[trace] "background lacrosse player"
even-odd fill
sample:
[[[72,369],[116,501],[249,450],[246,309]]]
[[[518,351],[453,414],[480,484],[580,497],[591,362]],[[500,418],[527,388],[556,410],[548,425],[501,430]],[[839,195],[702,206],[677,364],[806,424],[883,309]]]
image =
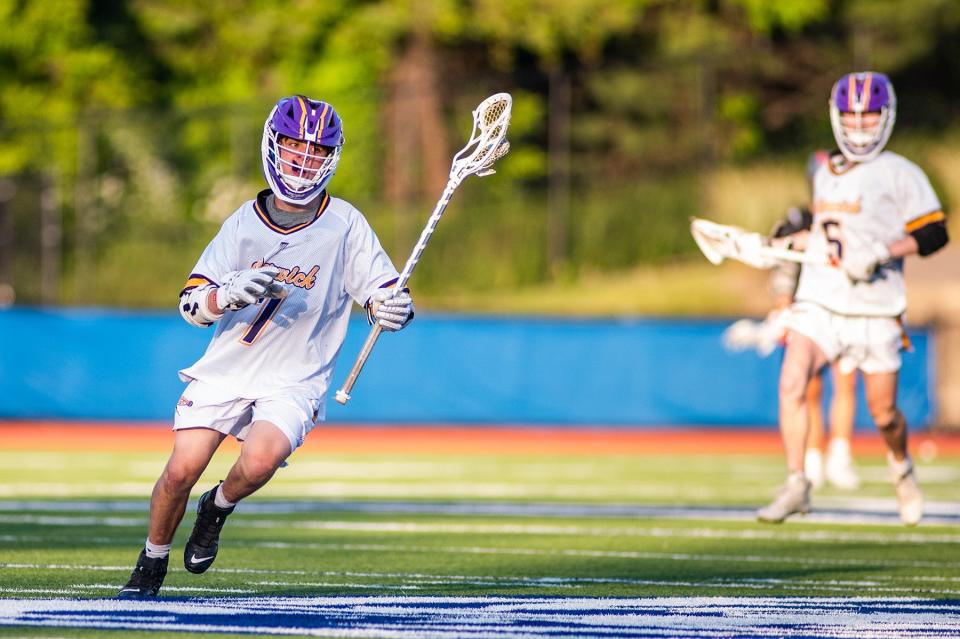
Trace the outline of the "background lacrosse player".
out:
[[[261,488],[324,416],[325,399],[334,365],[346,333],[351,302],[367,305],[370,319],[390,331],[402,329],[414,316],[410,294],[390,288],[399,275],[362,214],[347,202],[333,197],[325,189],[336,170],[343,144],[341,121],[331,104],[299,96],[280,99],[264,123],[261,150],[263,169],[269,187],[230,216],[198,260],[180,296],[180,312],[186,321],[202,328],[218,323],[206,352],[199,361],[179,374],[188,385],[176,406],[174,450],[152,493],[148,538],[128,584],[118,593],[122,597],[155,597],[164,580],[173,535],[185,511],[190,492],[221,442],[230,434],[243,442],[240,455],[223,482],[200,496],[195,525],[183,552],[186,570],[202,574],[216,558],[220,530],[237,502]]]
[[[923,501],[907,446],[907,424],[895,401],[904,334],[900,319],[906,308],[903,257],[914,254],[929,255],[947,244],[945,217],[939,201],[923,171],[909,160],[883,149],[894,127],[897,103],[892,85],[884,74],[866,72],[845,75],[833,87],[829,102],[831,124],[839,150],[815,174],[812,230],[798,233],[780,241],[788,248],[802,249],[817,259],[803,267],[795,300],[785,323],[789,331],[780,382],[780,424],[789,476],[777,498],[756,513],[761,521],[780,522],[792,514],[809,512],[811,484],[804,471],[804,453],[809,431],[809,417],[805,397],[810,380],[825,363],[838,362],[844,371],[862,370],[869,410],[888,447],[888,463],[896,490],[901,521],[912,526],[922,518]]]
[[[835,362],[830,368],[833,389],[829,412],[830,434],[825,465],[823,451],[825,440],[825,422],[823,409],[824,367],[809,382],[806,398],[810,428],[805,457],[805,472],[814,489],[819,488],[826,480],[839,489],[852,490],[859,486],[859,478],[853,466],[850,442],[854,425],[856,398],[856,371],[842,371]],[[739,320],[730,326],[723,334],[724,346],[735,351],[752,348],[765,358],[784,342],[786,335],[785,321],[796,292],[802,263],[781,260],[771,270],[769,285],[774,307],[762,322],[746,319]],[[776,224],[769,237],[774,240],[809,230],[814,217],[808,206],[796,206],[789,209],[786,216]],[[812,200],[813,178],[817,170],[828,161],[829,151],[817,150],[809,155],[805,173],[809,193]]]

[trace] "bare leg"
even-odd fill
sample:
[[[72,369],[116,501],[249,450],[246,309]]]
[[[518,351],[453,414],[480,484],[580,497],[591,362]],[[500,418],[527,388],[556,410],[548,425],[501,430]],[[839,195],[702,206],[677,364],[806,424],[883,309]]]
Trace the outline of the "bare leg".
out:
[[[923,512],[923,496],[917,480],[912,461],[907,451],[907,426],[905,418],[896,405],[896,395],[898,379],[898,372],[864,374],[867,403],[874,421],[884,439],[889,450],[887,460],[897,497],[900,518],[906,525],[915,525],[921,520]]]
[[[887,373],[865,374],[864,379],[868,407],[874,422],[884,439],[895,460],[903,461],[907,453],[907,425],[903,415],[896,406],[896,396],[898,381],[898,372]]]
[[[822,406],[823,390],[823,379],[821,375],[815,374],[809,381],[806,394],[806,403],[807,407],[809,428],[807,446],[808,449],[822,450],[823,446],[825,426]]]
[[[184,514],[190,491],[206,468],[214,453],[225,437],[222,433],[207,428],[198,428],[175,431],[174,448],[163,472],[155,485],[151,500],[149,533],[148,537],[151,543],[162,545],[171,543],[175,532]]]
[[[826,359],[820,348],[811,339],[793,331],[789,336],[781,372],[779,391],[780,399],[780,426],[785,452],[788,470],[787,480],[774,500],[767,506],[757,511],[757,520],[769,523],[780,523],[793,514],[806,514],[810,509],[810,494],[812,483],[805,475],[805,458],[808,429],[807,391],[809,383],[823,365]]]
[[[830,436],[825,465],[825,478],[835,487],[844,490],[854,490],[860,486],[860,480],[853,466],[851,451],[851,438],[854,425],[854,417],[856,397],[856,371],[842,372],[838,364],[833,364],[832,371],[834,392],[830,407]]]
[[[841,371],[838,364],[833,364],[832,369],[832,378],[834,391],[830,409],[830,427],[831,437],[850,440],[853,432],[856,402],[856,371],[845,373]]]
[[[822,351],[810,338],[795,332],[791,332],[782,365],[779,388],[780,407],[779,405],[780,428],[784,446],[788,471],[791,473],[804,471],[804,458],[808,433],[808,413],[806,399],[807,388],[810,381],[827,361]]]
[[[808,384],[806,395],[806,403],[809,427],[804,464],[804,473],[814,489],[819,489],[824,483],[824,458],[823,453],[825,425],[822,402],[823,392],[823,378],[821,370],[811,378]]]
[[[258,421],[253,423],[247,437],[242,446],[240,457],[230,470],[221,488],[224,498],[231,502],[236,502],[250,495],[267,483],[281,464],[292,452],[289,439],[278,427],[268,421]]]

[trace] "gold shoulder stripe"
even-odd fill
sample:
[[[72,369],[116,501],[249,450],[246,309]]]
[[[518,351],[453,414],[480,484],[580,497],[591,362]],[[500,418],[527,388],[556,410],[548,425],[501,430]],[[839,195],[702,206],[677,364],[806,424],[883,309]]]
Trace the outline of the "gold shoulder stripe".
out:
[[[185,288],[201,286],[202,285],[208,284],[211,282],[207,279],[202,277],[196,277],[186,280]]]
[[[910,233],[928,224],[945,220],[945,214],[941,211],[935,211],[928,214],[924,215],[909,222],[904,226],[907,233]]]

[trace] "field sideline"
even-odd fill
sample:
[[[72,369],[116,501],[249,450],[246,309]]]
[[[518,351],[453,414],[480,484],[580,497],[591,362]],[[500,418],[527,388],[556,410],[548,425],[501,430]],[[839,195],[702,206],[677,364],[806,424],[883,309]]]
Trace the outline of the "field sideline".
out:
[[[778,435],[771,429],[700,431],[455,427],[326,426],[315,432],[267,487],[237,510],[225,529],[217,565],[201,577],[184,572],[179,555],[193,518],[189,511],[176,539],[162,599],[148,604],[111,599],[128,575],[146,532],[148,495],[173,441],[166,424],[0,423],[0,637],[209,637],[260,634],[333,637],[782,636],[952,637],[960,635],[960,436],[917,434],[911,440],[928,503],[926,519],[915,529],[899,525],[877,435],[857,434],[853,448],[864,484],[853,494],[825,488],[814,495],[814,513],[777,527],[754,523],[753,510],[767,501],[784,474]],[[195,491],[194,498],[222,477],[237,450],[232,442],[221,449]]]

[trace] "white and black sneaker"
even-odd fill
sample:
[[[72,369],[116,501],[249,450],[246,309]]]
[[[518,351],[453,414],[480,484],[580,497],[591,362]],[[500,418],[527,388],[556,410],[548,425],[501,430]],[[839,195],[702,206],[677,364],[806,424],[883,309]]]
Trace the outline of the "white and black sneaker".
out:
[[[910,527],[918,524],[922,517],[924,508],[923,495],[918,483],[911,458],[907,455],[903,461],[897,461],[889,451],[887,457],[891,479],[894,484],[898,502],[899,515],[902,522]]]
[[[133,598],[137,599],[157,597],[159,589],[162,585],[167,572],[168,556],[160,558],[148,558],[145,549],[140,553],[135,567],[128,582],[118,593],[117,598]]]
[[[205,572],[212,564],[217,554],[219,537],[227,516],[232,513],[235,507],[224,509],[218,507],[214,504],[214,499],[218,486],[203,494],[198,501],[196,521],[192,532],[184,548],[184,565],[186,570],[192,573],[199,574]]]
[[[767,506],[757,511],[757,519],[762,522],[769,523],[781,523],[790,516],[796,514],[804,515],[810,513],[810,494],[812,485],[802,472],[790,473],[787,480],[780,490],[776,498]]]

